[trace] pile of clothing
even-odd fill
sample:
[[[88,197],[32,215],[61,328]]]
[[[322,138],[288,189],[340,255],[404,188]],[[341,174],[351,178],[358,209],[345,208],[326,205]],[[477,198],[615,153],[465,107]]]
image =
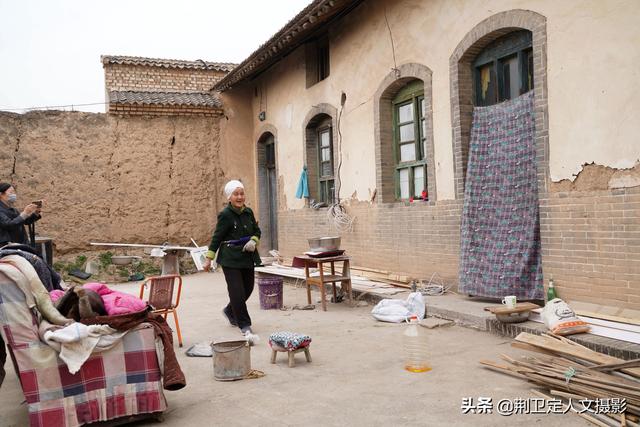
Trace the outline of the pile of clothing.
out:
[[[36,309],[41,316],[39,331],[41,340],[58,352],[60,357],[66,364],[71,375],[76,373],[93,352],[106,350],[117,344],[128,331],[143,323],[150,323],[154,328],[156,336],[162,341],[163,348],[158,360],[164,360],[163,387],[168,390],[177,390],[186,386],[186,379],[178,363],[173,347],[172,331],[163,317],[152,312],[150,307],[143,301],[132,295],[110,289],[105,284],[93,283],[72,286],[66,289],[59,275],[38,256],[31,247],[23,245],[11,245],[0,248],[0,271],[16,283],[25,295],[29,308]],[[0,385],[4,376],[5,343],[0,341]]]

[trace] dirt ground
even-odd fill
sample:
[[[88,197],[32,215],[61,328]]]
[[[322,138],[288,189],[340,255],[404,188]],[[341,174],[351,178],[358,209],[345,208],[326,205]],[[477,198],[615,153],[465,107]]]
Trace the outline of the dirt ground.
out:
[[[484,369],[477,362],[482,359],[499,360],[499,353],[514,355],[525,353],[509,347],[511,340],[455,325],[427,331],[431,350],[432,371],[425,373],[409,373],[403,369],[402,334],[404,326],[378,322],[370,316],[371,306],[353,308],[343,304],[329,304],[328,310],[260,310],[257,286],[249,302],[255,332],[261,337],[260,343],[251,349],[252,367],[266,373],[263,378],[229,382],[214,381],[212,358],[188,358],[183,352],[195,343],[224,338],[240,338],[239,330],[228,325],[220,311],[228,300],[223,275],[219,273],[186,275],[179,312],[185,347],[176,351],[189,385],[178,392],[165,392],[169,407],[165,415],[164,426],[230,425],[235,426],[279,425],[359,425],[374,426],[405,425],[458,425],[491,426],[508,425],[583,426],[589,424],[575,414],[555,414],[502,416],[496,413],[495,406],[500,399],[531,398],[530,386],[523,381]],[[276,365],[270,364],[269,333],[286,330],[309,334],[313,340],[310,348],[313,361],[307,364],[302,353],[296,356],[296,367],[289,368],[284,354],[279,354]],[[26,406],[13,369],[8,365],[7,377],[0,391],[0,426],[23,426],[28,424]],[[494,414],[463,414],[460,408],[464,397],[491,397],[494,405]],[[306,305],[306,295],[303,288],[284,286],[284,305]],[[139,284],[116,285],[119,290],[138,293]],[[320,294],[313,292],[314,303]],[[137,425],[155,425],[150,422]]]

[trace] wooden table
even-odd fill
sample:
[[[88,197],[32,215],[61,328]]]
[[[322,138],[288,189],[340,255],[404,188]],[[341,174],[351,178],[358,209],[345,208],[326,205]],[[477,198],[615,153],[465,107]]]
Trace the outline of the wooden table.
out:
[[[319,286],[321,295],[322,308],[324,312],[327,310],[326,306],[325,283],[332,283],[334,301],[337,301],[337,297],[336,282],[341,282],[342,289],[347,291],[348,298],[351,303],[352,299],[352,290],[350,274],[350,257],[345,255],[320,258],[311,257],[306,255],[296,257],[304,262],[305,274],[305,278],[307,293],[308,304],[311,304],[311,294],[310,285],[314,284]],[[309,267],[315,265],[317,265],[320,275],[312,277],[310,275]],[[335,267],[335,262],[343,262],[342,273],[339,275],[336,274]],[[325,274],[323,266],[328,263],[330,267],[331,274]]]

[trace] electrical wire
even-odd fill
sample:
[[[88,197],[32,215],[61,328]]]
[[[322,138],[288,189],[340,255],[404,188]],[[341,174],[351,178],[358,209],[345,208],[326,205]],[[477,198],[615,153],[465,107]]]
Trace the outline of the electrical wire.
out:
[[[424,295],[429,296],[438,296],[443,295],[448,292],[450,292],[451,285],[447,285],[444,279],[440,277],[437,272],[434,272],[426,285],[422,279],[421,284],[417,286],[417,291]]]
[[[341,201],[340,196],[341,180],[340,173],[342,162],[342,145],[341,122],[341,118],[346,100],[346,95],[342,93],[340,102],[341,106],[337,120],[338,144],[338,165],[336,173],[337,183],[335,190],[335,197],[336,203],[332,204],[327,211],[327,216],[330,222],[332,221],[336,229],[340,232],[351,232],[355,221],[355,217],[351,217],[347,212]]]
[[[43,110],[54,109],[65,108],[69,107],[73,109],[75,107],[103,105],[109,104],[109,102],[98,102],[96,103],[74,104],[63,105],[51,106],[27,107],[29,108],[4,108],[0,107],[0,111],[28,111]]]
[[[355,217],[350,216],[346,211],[344,207],[339,203],[331,205],[327,211],[327,216],[330,221],[332,221],[336,229],[341,232],[351,232],[353,229],[353,225],[355,221]]]
[[[392,32],[388,21],[386,10],[386,8],[384,8],[384,16],[387,28],[389,33],[392,51],[393,60],[394,62],[394,66],[392,69],[395,73],[397,78],[401,77],[400,76],[400,71],[397,67],[396,59],[395,54],[395,50]]]

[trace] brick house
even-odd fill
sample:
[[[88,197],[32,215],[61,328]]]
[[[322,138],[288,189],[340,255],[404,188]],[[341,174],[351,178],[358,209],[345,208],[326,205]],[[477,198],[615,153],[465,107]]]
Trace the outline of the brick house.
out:
[[[109,113],[127,115],[192,115],[211,116],[221,112],[221,104],[216,94],[210,89],[236,65],[229,63],[206,62],[202,60],[190,61],[136,57],[102,55],[101,60],[105,73],[105,90]]]
[[[221,141],[252,155],[232,159],[238,174],[256,194],[252,201],[266,234],[262,242],[289,257],[307,250],[306,237],[337,234],[326,208],[312,209],[311,199],[329,204],[338,201],[355,221],[351,231],[341,233],[343,245],[356,264],[427,278],[436,273],[457,284],[460,279],[461,228],[473,109],[511,99],[522,93],[534,93],[533,179],[537,186],[537,203],[544,284],[552,277],[563,299],[597,303],[624,309],[640,309],[640,148],[637,122],[628,118],[640,115],[637,56],[632,55],[640,30],[633,19],[640,11],[638,2],[568,2],[540,1],[524,3],[515,0],[479,2],[468,0],[450,1],[315,0],[213,87],[221,92],[225,112],[234,112],[226,126],[233,138]],[[303,166],[308,168],[310,199],[295,199],[295,193]],[[407,122],[413,126],[411,136],[402,137]],[[607,78],[595,70],[607,63]]]

